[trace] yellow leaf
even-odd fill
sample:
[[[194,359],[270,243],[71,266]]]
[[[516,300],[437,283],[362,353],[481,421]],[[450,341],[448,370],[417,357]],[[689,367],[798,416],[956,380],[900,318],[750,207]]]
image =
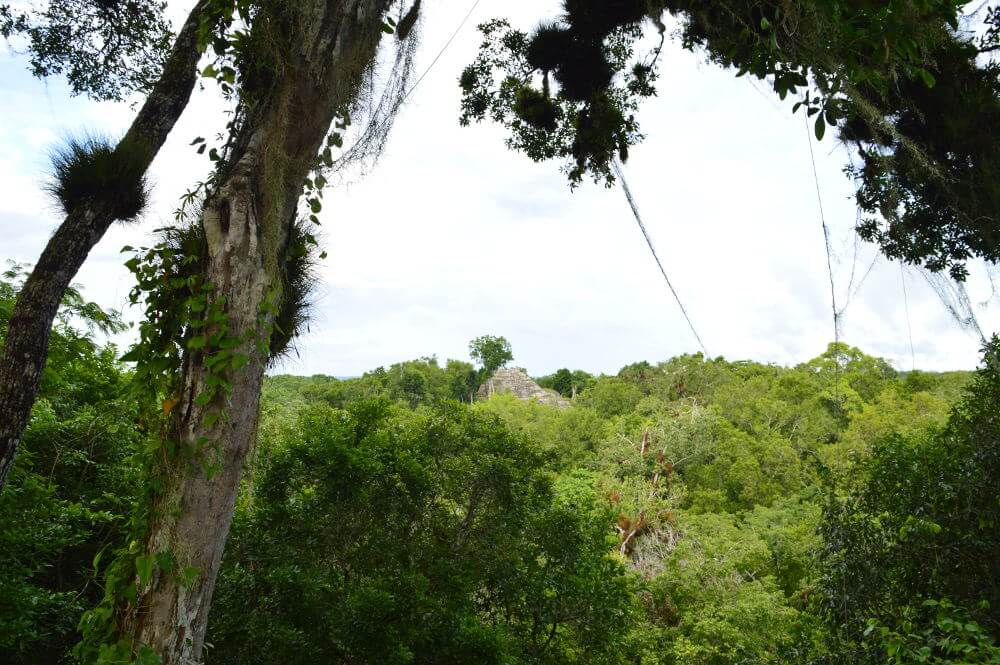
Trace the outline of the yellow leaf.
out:
[[[179,398],[170,398],[163,400],[162,404],[164,415],[169,414],[172,410],[179,402]]]

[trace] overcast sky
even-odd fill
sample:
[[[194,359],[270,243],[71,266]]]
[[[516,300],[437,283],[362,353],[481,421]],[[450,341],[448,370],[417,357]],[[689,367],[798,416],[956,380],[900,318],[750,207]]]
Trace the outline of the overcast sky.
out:
[[[364,178],[326,193],[322,243],[329,253],[321,268],[316,317],[298,352],[279,370],[302,374],[356,375],[378,366],[425,355],[468,359],[467,340],[482,334],[505,335],[512,343],[516,363],[538,376],[564,366],[609,373],[638,360],[656,361],[699,349],[647,249],[621,190],[586,184],[571,192],[556,163],[535,164],[505,148],[501,129],[487,125],[459,128],[458,74],[477,52],[477,23],[502,14],[524,29],[556,11],[557,2],[482,0],[468,23],[402,108],[381,161]],[[659,96],[645,103],[640,118],[647,139],[631,152],[625,174],[664,264],[710,354],[791,365],[818,355],[833,338],[828,276],[806,125],[772,94],[673,46],[663,53]],[[49,149],[64,135],[89,130],[120,136],[134,115],[131,106],[71,98],[62,80],[37,81],[26,72],[24,57],[4,50],[0,63],[4,98],[0,140],[0,258],[32,263],[61,217],[41,188]],[[150,243],[152,229],[170,222],[180,194],[207,171],[208,162],[187,145],[196,136],[207,136],[224,122],[214,90],[199,91],[152,168],[153,203],[142,222],[114,228],[95,249],[77,279],[87,297],[107,307],[124,308],[131,281],[119,252],[122,245]],[[899,266],[880,257],[845,313],[844,340],[907,370],[912,365]],[[978,360],[979,339],[960,329],[918,273],[905,276],[916,367],[937,370],[975,367]],[[834,274],[838,299],[843,304],[853,268],[856,286],[877,252],[864,243],[854,257],[852,185],[841,172],[849,155],[828,136],[815,147],[820,188],[835,251]],[[432,0],[425,3],[416,73],[426,69],[473,2]],[[976,304],[991,296],[983,266],[974,266],[969,292]],[[976,311],[987,334],[998,326],[996,302]],[[192,3],[174,0],[171,13],[181,18]]]

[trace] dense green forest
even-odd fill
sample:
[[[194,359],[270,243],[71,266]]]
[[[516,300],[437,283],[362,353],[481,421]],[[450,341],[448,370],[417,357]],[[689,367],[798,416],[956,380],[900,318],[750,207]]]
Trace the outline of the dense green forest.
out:
[[[692,355],[629,365],[612,377],[564,370],[538,380],[573,397],[568,409],[502,394],[469,402],[484,374],[465,362],[424,358],[370,371],[360,378],[269,376],[265,385],[259,432],[244,478],[209,622],[206,663],[621,663],[662,664],[815,663],[999,663],[1000,509],[997,398],[1000,394],[1000,343],[991,343],[979,372],[898,372],[885,362],[842,343],[793,368]],[[9,663],[63,663],[78,641],[77,624],[104,594],[99,564],[125,539],[138,495],[148,436],[143,408],[114,347],[92,342],[94,329],[115,330],[119,321],[71,291],[57,321],[38,404],[0,506],[0,645]],[[11,272],[0,285],[0,322],[10,310],[17,275]]]
[[[492,123],[510,149],[536,161],[558,161],[571,189],[592,182],[621,188],[679,311],[702,345],[624,182],[622,166],[642,141],[641,106],[685,100],[683,84],[660,80],[666,43],[770,90],[807,124],[807,141],[839,140],[856,205],[855,250],[866,240],[886,259],[919,269],[959,322],[983,338],[977,372],[903,372],[839,340],[793,368],[695,355],[629,365],[610,377],[568,367],[533,381],[511,370],[516,351],[502,336],[472,339],[469,362],[425,357],[349,378],[272,376],[310,320],[324,252],[318,230],[328,185],[375,166],[398,112],[466,25],[476,0],[421,73],[414,66],[424,14],[421,0],[61,0],[0,1],[0,37],[36,78],[61,77],[71,92],[135,114],[114,138],[84,130],[52,147],[49,176],[37,176],[61,218],[41,251],[0,278],[0,664],[158,665],[302,663],[741,665],[764,663],[1000,663],[1000,338],[982,334],[963,284],[976,268],[1000,261],[1000,5],[949,0],[566,0],[539,9],[527,30],[498,15],[478,25],[478,51],[453,70],[452,107],[432,106],[462,126]],[[167,222],[121,252],[136,321],[126,350],[101,341],[127,330],[120,315],[88,302],[73,281],[112,225],[160,216],[149,170],[198,89],[213,96],[170,168],[192,177]],[[787,197],[779,175],[718,184],[713,197]],[[868,274],[838,307],[830,236],[813,159],[834,326]],[[804,251],[754,217],[732,219],[789,253]],[[686,250],[709,262],[739,240],[723,232]],[[532,399],[494,389],[501,376],[520,376]],[[394,185],[375,197],[353,225],[380,214],[380,198],[406,196]],[[437,141],[425,151],[432,160],[463,157]],[[40,206],[4,224],[18,234]],[[406,241],[386,233],[372,254]],[[738,117],[744,110],[720,98],[718,109]],[[433,182],[436,197],[451,196],[447,182]],[[39,139],[16,143],[33,157]],[[705,123],[729,122],[713,108]],[[686,165],[682,151],[662,156]]]

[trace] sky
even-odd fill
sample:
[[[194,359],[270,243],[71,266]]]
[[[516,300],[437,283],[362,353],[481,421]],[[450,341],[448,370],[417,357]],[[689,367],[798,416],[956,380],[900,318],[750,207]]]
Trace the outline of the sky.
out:
[[[565,366],[610,374],[640,359],[654,362],[700,349],[649,252],[621,189],[587,183],[572,191],[557,162],[535,163],[505,147],[503,129],[487,124],[460,128],[458,75],[479,47],[478,23],[500,15],[526,30],[559,10],[553,0],[480,1],[471,16],[402,107],[379,163],[326,192],[320,241],[329,255],[320,266],[314,319],[294,354],[275,371],[299,374],[358,375],[373,368],[421,356],[468,359],[468,341],[482,334],[503,335],[512,343],[516,364],[539,376]],[[885,260],[870,244],[856,244],[851,183],[842,171],[850,155],[830,134],[814,146],[817,179],[813,174],[808,126],[762,84],[720,69],[670,43],[662,54],[658,96],[644,103],[639,118],[646,139],[631,152],[624,173],[667,272],[710,355],[789,365],[818,356],[834,337],[830,289],[817,191],[831,232],[833,281],[839,307],[849,300],[842,322],[842,339],[903,369],[971,369],[978,364],[980,340],[958,326],[918,272]],[[89,132],[120,137],[134,116],[134,104],[98,103],[70,96],[64,81],[32,79],[24,56],[5,47],[0,54],[0,88],[5,99],[0,122],[0,260],[34,261],[61,217],[44,189],[50,149],[66,136]],[[210,162],[188,145],[195,136],[211,136],[225,121],[217,93],[211,85],[197,92],[151,169],[152,203],[140,222],[115,226],[97,246],[76,279],[87,298],[137,321],[140,312],[126,308],[131,282],[120,247],[154,243],[153,229],[171,223],[180,196],[207,172]],[[475,1],[430,0],[423,5],[416,73],[425,72]],[[978,306],[992,296],[985,266],[974,264],[968,290],[987,335],[1000,324],[997,301]],[[173,0],[168,10],[178,22],[194,2]],[[124,347],[128,333],[113,340]]]

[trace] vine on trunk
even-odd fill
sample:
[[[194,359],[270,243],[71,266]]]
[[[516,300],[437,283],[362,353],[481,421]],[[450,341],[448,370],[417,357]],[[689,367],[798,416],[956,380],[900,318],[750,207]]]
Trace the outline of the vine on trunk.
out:
[[[225,401],[230,389],[229,374],[251,361],[249,356],[236,350],[249,341],[256,343],[266,356],[269,339],[261,330],[245,337],[230,334],[225,299],[201,274],[205,255],[204,237],[197,226],[184,229],[171,227],[160,230],[164,239],[153,247],[123,248],[135,255],[125,263],[137,280],[129,298],[132,304],[145,303],[145,319],[139,326],[139,340],[122,359],[136,363],[134,384],[143,406],[142,418],[147,434],[147,447],[139,453],[147,480],[143,494],[131,518],[129,542],[118,550],[105,573],[105,595],[100,604],[81,618],[80,628],[84,639],[74,652],[83,662],[148,664],[159,662],[159,656],[142,644],[136,648],[128,639],[118,639],[121,620],[140,600],[141,592],[152,580],[155,573],[175,576],[181,586],[190,585],[202,571],[189,566],[179,570],[172,552],[142,554],[151,523],[157,512],[174,509],[164,504],[160,495],[164,479],[178,463],[197,463],[210,478],[220,467],[217,452],[207,437],[200,437],[192,448],[183,446],[174,434],[179,416],[172,411],[180,402],[180,376],[186,353],[202,355],[207,369],[202,388],[192,401],[198,406],[215,406],[203,416],[207,429],[226,421]],[[95,573],[100,563],[100,554],[94,561]],[[265,302],[273,307],[273,297]]]
[[[191,142],[198,154],[206,154],[214,165],[211,175],[183,196],[175,215],[178,225],[159,229],[160,241],[149,247],[124,247],[131,256],[125,264],[137,281],[129,296],[132,304],[144,307],[144,319],[138,326],[139,340],[122,359],[136,363],[135,384],[144,406],[143,421],[149,444],[139,452],[147,481],[131,520],[129,542],[117,550],[106,569],[103,601],[80,619],[83,640],[74,653],[83,662],[148,665],[160,662],[160,654],[128,637],[128,626],[159,574],[183,587],[195,584],[206,571],[178,564],[176,553],[149,546],[157,520],[179,509],[166,490],[182,465],[197,464],[209,479],[222,468],[217,442],[223,439],[235,372],[252,362],[267,363],[285,350],[305,319],[311,268],[318,245],[309,224],[319,224],[323,190],[334,161],[333,151],[343,147],[342,133],[351,125],[348,110],[343,108],[304,177],[303,190],[307,210],[290,228],[277,281],[260,303],[255,324],[246,332],[236,333],[229,317],[229,306],[220,286],[207,281],[208,243],[199,213],[199,203],[213,196],[248,149],[245,130],[267,109],[267,92],[285,67],[275,24],[289,17],[290,7],[275,0],[212,0],[208,19],[199,32],[199,44],[212,47],[212,64],[202,70],[202,77],[216,79],[225,98],[236,104],[225,133],[218,136],[219,146],[210,148],[201,136]],[[185,444],[182,433],[192,427],[207,434]],[[393,32],[395,23],[385,19],[382,32]],[[191,367],[200,368],[194,379],[184,379]],[[93,562],[96,573],[101,556]]]

